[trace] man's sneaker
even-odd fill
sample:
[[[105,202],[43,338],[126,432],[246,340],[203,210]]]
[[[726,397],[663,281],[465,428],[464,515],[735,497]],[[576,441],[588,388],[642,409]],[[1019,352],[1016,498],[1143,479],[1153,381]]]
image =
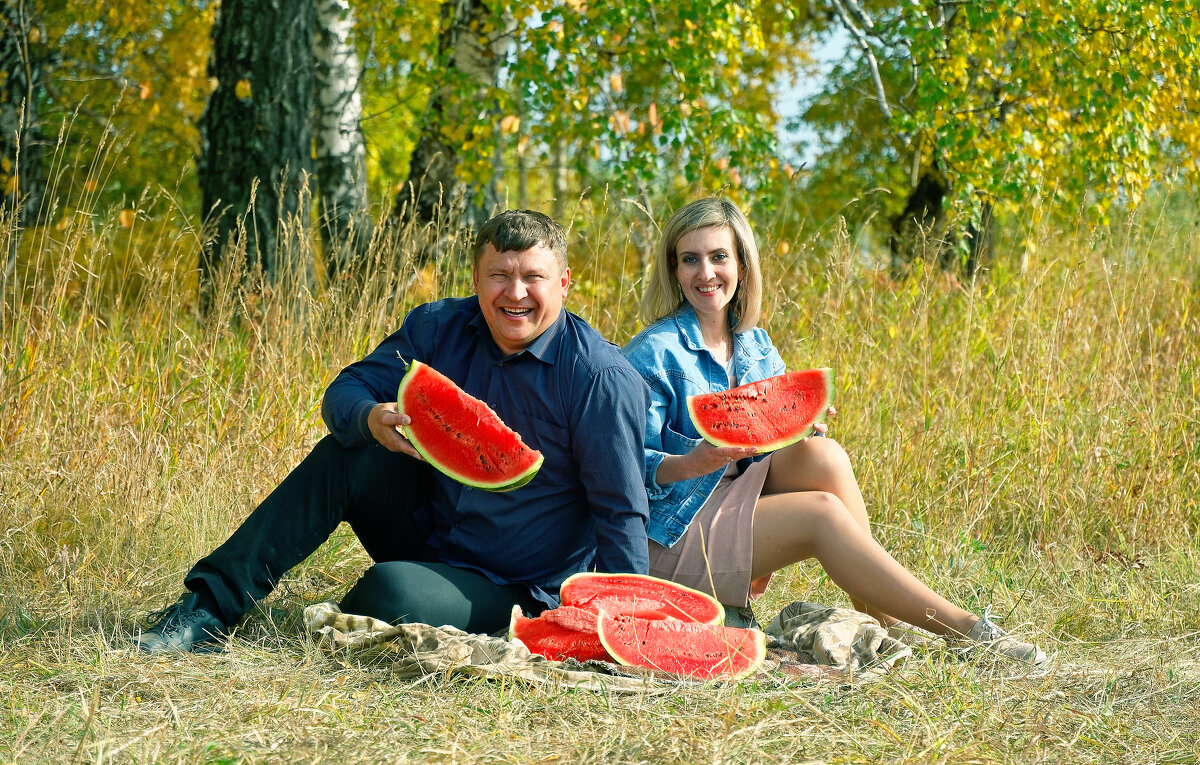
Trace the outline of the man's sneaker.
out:
[[[1014,660],[1034,665],[1040,665],[1047,660],[1046,654],[1034,644],[1019,641],[1009,635],[1000,627],[992,622],[987,611],[964,637],[956,641],[967,649],[982,648]]]
[[[148,653],[182,652],[203,651],[220,639],[225,630],[225,625],[217,616],[199,605],[199,596],[195,593],[186,593],[179,601],[149,617],[151,625],[134,638],[135,645],[141,650]]]

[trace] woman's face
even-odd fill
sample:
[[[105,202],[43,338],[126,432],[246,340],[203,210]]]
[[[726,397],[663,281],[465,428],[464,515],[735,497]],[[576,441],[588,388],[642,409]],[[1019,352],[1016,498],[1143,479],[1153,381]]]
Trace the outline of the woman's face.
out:
[[[737,253],[732,232],[727,226],[699,228],[681,236],[676,245],[676,262],[675,275],[685,298],[700,317],[713,318],[719,317],[724,323],[728,308],[737,289],[739,273]]]

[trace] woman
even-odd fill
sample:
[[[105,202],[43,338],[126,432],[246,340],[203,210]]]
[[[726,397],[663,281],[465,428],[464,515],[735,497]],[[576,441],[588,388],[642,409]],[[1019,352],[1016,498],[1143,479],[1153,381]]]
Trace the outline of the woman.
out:
[[[873,615],[896,636],[914,635],[911,624],[965,644],[983,644],[1008,657],[1036,664],[1046,659],[1035,645],[1014,640],[986,616],[976,616],[939,596],[894,560],[872,537],[864,501],[845,450],[829,438],[810,438],[764,456],[742,447],[716,447],[701,440],[687,413],[686,400],[689,395],[718,391],[783,373],[784,363],[765,332],[755,326],[760,316],[762,284],[757,248],[746,217],[729,201],[710,197],[685,205],[668,222],[641,306],[646,327],[623,351],[650,386],[652,402],[648,413],[645,479],[650,501],[650,574],[714,594],[722,603],[743,607],[763,590],[771,573],[798,561],[815,557],[859,610]]]

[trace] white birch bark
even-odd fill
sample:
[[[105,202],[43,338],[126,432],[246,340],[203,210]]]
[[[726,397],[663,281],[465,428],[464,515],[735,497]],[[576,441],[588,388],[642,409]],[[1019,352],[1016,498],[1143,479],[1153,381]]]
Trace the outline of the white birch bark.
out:
[[[373,228],[367,209],[366,152],[362,129],[361,70],[359,58],[351,40],[354,22],[353,12],[347,0],[315,0],[317,20],[313,43],[316,62],[315,103],[315,152],[321,233],[326,269],[331,278],[349,272],[365,253]]]

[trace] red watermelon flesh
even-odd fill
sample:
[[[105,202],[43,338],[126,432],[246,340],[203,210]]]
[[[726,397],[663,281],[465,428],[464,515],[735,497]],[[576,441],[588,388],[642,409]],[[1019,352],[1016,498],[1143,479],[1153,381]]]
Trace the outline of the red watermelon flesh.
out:
[[[813,433],[813,425],[823,419],[831,403],[833,390],[833,373],[829,368],[794,371],[733,388],[727,391],[691,396],[687,401],[690,417],[702,438],[717,446],[755,447],[760,454],[783,448]]]
[[[597,633],[597,626],[598,612],[572,606],[561,606],[554,609],[544,611],[541,616],[552,622],[569,629],[593,633]]]
[[[564,581],[560,589],[560,597],[563,605],[581,608],[594,613],[605,612],[649,619],[674,619],[684,621],[718,624],[724,621],[724,608],[718,601],[705,593],[654,577],[631,574],[613,574],[586,572],[573,575]]]
[[[526,446],[518,433],[507,427],[486,403],[469,395],[443,374],[415,359],[402,380],[397,396],[398,411],[413,421],[402,429],[405,436],[426,461],[443,473],[463,484],[491,491],[508,491],[525,485],[535,476],[543,461],[541,453]]]
[[[591,615],[591,627],[587,630],[574,629],[555,620],[549,615],[562,609],[544,612],[541,616],[532,619],[524,616],[519,606],[514,606],[508,634],[510,640],[519,639],[531,652],[556,661],[573,658],[579,661],[597,660],[612,661],[601,642],[595,627],[595,616]]]
[[[737,679],[751,673],[761,665],[765,657],[765,635],[757,630],[672,620],[649,620],[601,613],[598,620],[598,632],[601,643],[611,657],[623,665],[634,666],[707,680],[717,678]]]

